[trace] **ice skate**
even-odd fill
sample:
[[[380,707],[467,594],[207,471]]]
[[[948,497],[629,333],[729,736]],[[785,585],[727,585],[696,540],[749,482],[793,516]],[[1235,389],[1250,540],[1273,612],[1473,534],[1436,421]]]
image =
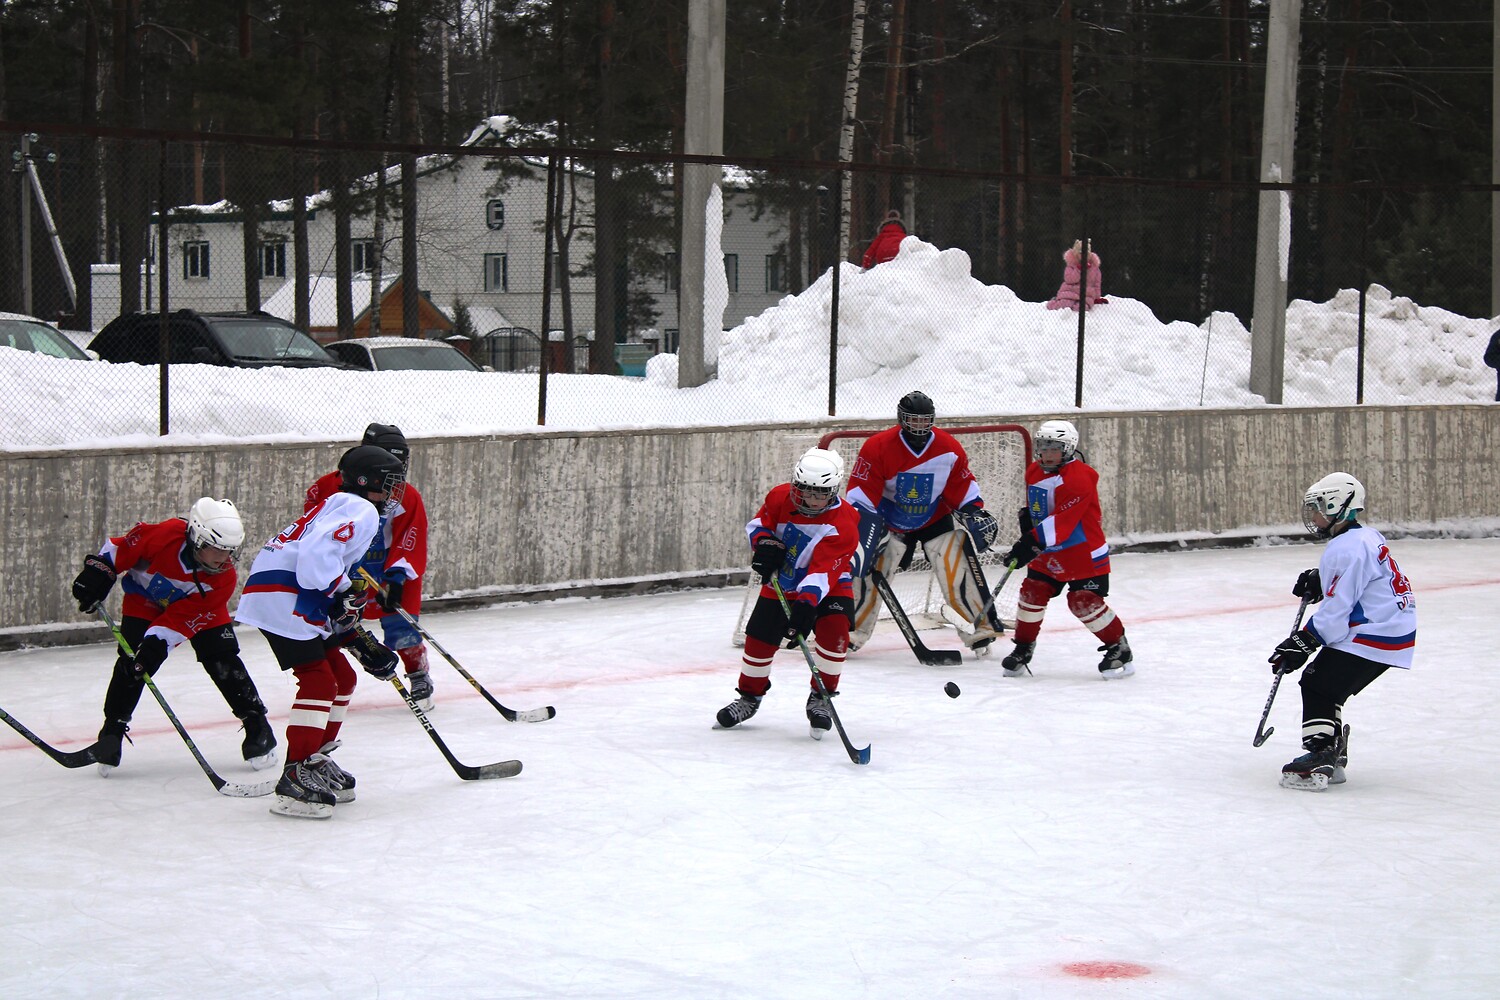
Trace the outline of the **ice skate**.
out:
[[[1346,723],[1341,730],[1337,750],[1337,759],[1334,770],[1329,779],[1329,785],[1345,783],[1347,779],[1345,771],[1348,761],[1348,743],[1350,728]]]
[[[740,697],[719,711],[716,717],[716,727],[724,729],[732,728],[754,716],[759,708],[763,695],[753,695],[737,689]]]
[[[1127,638],[1122,635],[1118,642],[1101,646],[1099,650],[1104,653],[1098,668],[1102,679],[1108,680],[1125,678],[1134,675],[1133,656]]]
[[[324,744],[316,755],[323,758],[317,766],[318,773],[324,783],[334,794],[338,803],[354,802],[356,781],[353,775],[341,768],[330,756],[342,743],[336,740]]]
[[[245,734],[242,746],[242,757],[255,770],[261,770],[274,765],[278,761],[275,751],[277,740],[264,712],[258,712],[247,716],[242,720]]]
[[[406,673],[410,696],[424,712],[431,711],[434,706],[433,698],[434,690],[429,674],[426,668]]]
[[[1282,770],[1281,787],[1312,791],[1323,791],[1327,789],[1338,766],[1338,751],[1334,741],[1324,737],[1307,747],[1307,752],[1285,765]]]
[[[1001,663],[1003,677],[1022,677],[1031,675],[1029,667],[1035,648],[1035,642],[1028,642],[1016,641],[1013,648],[1012,652],[1005,656]]]
[[[815,740],[821,740],[824,733],[832,728],[832,718],[829,701],[838,692],[829,692],[827,700],[816,690],[812,690],[809,695],[806,705],[806,713],[810,728],[810,736]]]
[[[297,818],[325,819],[332,817],[336,795],[324,782],[319,770],[326,758],[319,754],[313,754],[305,760],[289,763],[275,789],[275,797],[270,809],[271,813]]]
[[[92,749],[98,772],[103,777],[107,777],[120,764],[122,757],[122,741],[127,739],[128,726],[126,720],[107,720],[99,732],[97,740]]]

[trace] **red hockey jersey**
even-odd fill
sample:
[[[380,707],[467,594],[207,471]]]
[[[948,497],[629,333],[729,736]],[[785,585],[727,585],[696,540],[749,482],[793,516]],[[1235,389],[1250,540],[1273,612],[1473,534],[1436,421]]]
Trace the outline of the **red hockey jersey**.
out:
[[[772,488],[756,515],[745,525],[751,549],[763,539],[774,535],[786,545],[786,560],[779,575],[779,582],[789,600],[805,600],[816,606],[829,596],[852,597],[851,563],[859,542],[859,515],[851,504],[837,497],[829,507],[815,516],[801,513],[792,501],[790,482]],[[761,596],[774,599],[774,592],[768,584],[762,587]]]
[[[983,504],[979,487],[970,470],[966,452],[953,435],[934,427],[921,452],[913,452],[897,426],[872,435],[861,448],[850,476],[846,495],[850,501],[880,514],[889,530],[904,532],[917,530],[973,501]]]
[[[1062,465],[1056,472],[1048,473],[1034,460],[1026,470],[1028,505],[1037,540],[1047,548],[1028,565],[1058,580],[1069,581],[1103,575],[1110,571],[1109,550],[1102,528],[1102,518],[1097,489],[1098,473],[1081,460],[1075,459]]]
[[[376,579],[382,582],[403,574],[408,581],[419,581],[426,570],[428,521],[423,499],[417,487],[407,482],[396,512],[381,516],[380,528],[360,564]],[[304,514],[323,499],[341,490],[343,477],[335,470],[319,478],[305,493]],[[421,585],[409,585],[403,589],[401,605],[413,618],[420,614]],[[373,600],[366,608],[364,617],[371,620],[386,614]]]
[[[187,557],[186,521],[178,517],[155,523],[139,523],[124,536],[111,538],[99,552],[115,566],[123,594],[122,615],[150,621],[146,636],[158,636],[172,648],[204,630],[228,625],[231,620],[227,606],[237,586],[237,573],[231,563],[220,573],[201,572]]]

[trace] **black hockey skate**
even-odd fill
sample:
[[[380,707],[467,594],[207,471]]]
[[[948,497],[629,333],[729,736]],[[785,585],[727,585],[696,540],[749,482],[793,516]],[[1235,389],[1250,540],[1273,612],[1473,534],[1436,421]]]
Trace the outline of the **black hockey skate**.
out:
[[[1348,763],[1348,744],[1350,728],[1346,723],[1341,729],[1337,749],[1337,759],[1334,770],[1329,779],[1329,785],[1345,783],[1347,779],[1345,769]]]
[[[341,741],[335,740],[324,744],[315,756],[323,758],[317,766],[317,770],[325,785],[334,792],[337,802],[342,803],[354,801],[356,781],[353,775],[341,768],[329,755],[341,745]]]
[[[749,719],[755,715],[761,703],[763,695],[752,695],[736,688],[740,697],[722,709],[717,713],[716,720],[718,728],[729,729]]]
[[[1102,679],[1108,680],[1125,678],[1134,675],[1133,655],[1126,637],[1123,634],[1118,642],[1097,647],[1104,653],[1098,668]]]
[[[96,744],[91,748],[97,765],[98,774],[107,778],[110,772],[120,765],[122,757],[122,741],[128,740],[128,728],[127,720],[107,720],[99,732]]]
[[[811,690],[806,705],[806,714],[810,728],[810,736],[815,740],[821,740],[824,734],[832,728],[832,717],[828,700],[838,695],[837,691],[829,692],[826,700],[818,690]]]
[[[408,684],[410,696],[424,712],[432,710],[434,689],[427,669],[422,669],[406,673],[406,680]]]
[[[1300,790],[1323,791],[1327,789],[1339,765],[1337,742],[1325,736],[1304,743],[1307,752],[1282,767],[1281,787]]]
[[[1012,652],[1005,656],[1001,663],[1003,677],[1020,677],[1030,675],[1029,665],[1035,649],[1035,642],[1028,642],[1016,641],[1013,648]]]
[[[321,754],[313,754],[305,760],[289,763],[275,789],[275,797],[270,809],[271,813],[297,818],[327,819],[332,817],[336,794],[324,782],[320,769],[326,758]]]
[[[255,770],[261,770],[276,764],[275,749],[277,745],[276,738],[264,712],[251,713],[242,720],[245,736],[242,745],[242,757]]]

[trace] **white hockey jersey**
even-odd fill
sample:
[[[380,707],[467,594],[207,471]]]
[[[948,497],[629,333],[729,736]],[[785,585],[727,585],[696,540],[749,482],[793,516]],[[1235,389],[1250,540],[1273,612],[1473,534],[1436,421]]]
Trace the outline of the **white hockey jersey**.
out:
[[[1343,650],[1390,667],[1411,668],[1416,638],[1417,619],[1414,594],[1410,583],[1391,556],[1385,537],[1378,530],[1357,524],[1330,539],[1320,560],[1319,573],[1325,595],[1306,627],[1328,647]]]
[[[252,565],[235,614],[237,622],[292,639],[307,639],[330,636],[333,630],[327,616],[333,594],[351,586],[350,572],[364,555],[380,526],[380,516],[375,504],[351,493],[341,492],[327,496],[263,546]]]

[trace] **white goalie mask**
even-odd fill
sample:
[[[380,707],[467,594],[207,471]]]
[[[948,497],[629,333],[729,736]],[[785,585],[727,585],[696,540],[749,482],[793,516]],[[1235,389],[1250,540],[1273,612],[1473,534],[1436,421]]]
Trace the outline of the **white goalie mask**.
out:
[[[844,471],[843,460],[836,452],[813,447],[798,460],[791,483],[791,500],[801,514],[812,516],[819,514],[831,506],[843,484]]]
[[[1314,537],[1327,538],[1335,525],[1345,521],[1353,521],[1365,508],[1365,490],[1362,484],[1350,474],[1336,471],[1313,483],[1306,491],[1302,509],[1304,526]],[[1326,523],[1319,524],[1317,515],[1321,515]]]
[[[245,538],[245,530],[236,506],[231,500],[203,497],[194,502],[188,514],[186,536],[195,562],[208,573],[221,572],[232,563]],[[228,556],[217,563],[202,554],[206,547],[228,552]]]
[[[1039,460],[1043,450],[1061,449],[1061,459],[1054,465],[1042,464],[1045,471],[1052,472],[1073,459],[1079,442],[1079,433],[1073,424],[1065,420],[1047,420],[1039,426],[1033,440],[1034,450]]]

